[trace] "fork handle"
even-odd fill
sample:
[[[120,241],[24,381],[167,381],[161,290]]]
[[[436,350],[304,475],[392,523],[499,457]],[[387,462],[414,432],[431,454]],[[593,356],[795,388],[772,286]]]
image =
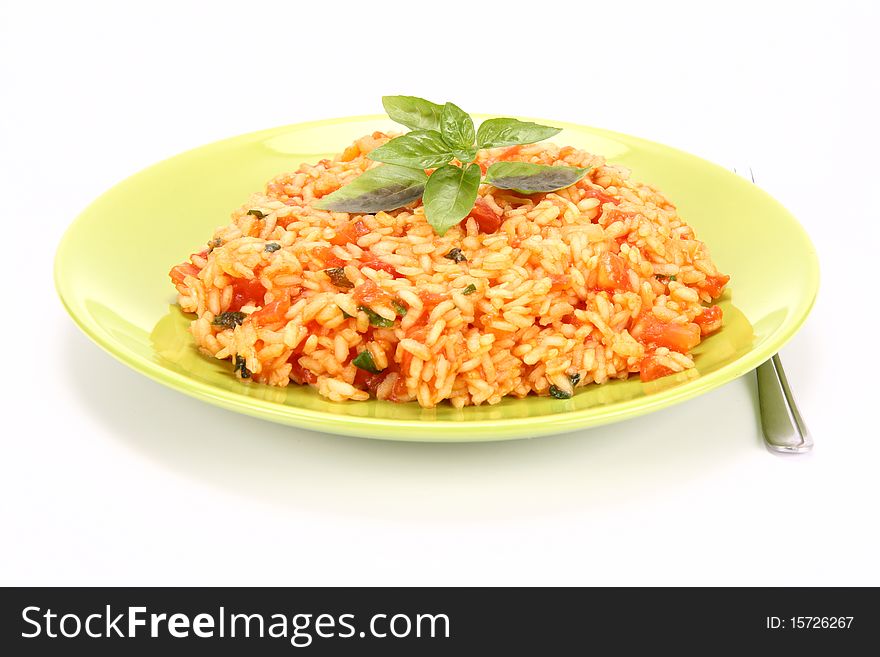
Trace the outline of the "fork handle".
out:
[[[758,395],[762,428],[767,446],[773,451],[783,453],[802,453],[810,451],[813,446],[813,441],[798,410],[789,386],[778,353],[756,369]]]

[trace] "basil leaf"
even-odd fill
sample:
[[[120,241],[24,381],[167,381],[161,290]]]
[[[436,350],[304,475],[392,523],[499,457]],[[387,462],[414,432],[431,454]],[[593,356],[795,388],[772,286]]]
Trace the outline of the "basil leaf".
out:
[[[523,193],[549,192],[568,187],[584,177],[590,167],[580,168],[564,166],[551,166],[522,162],[499,162],[493,164],[487,169],[486,182],[500,189],[508,189]]]
[[[392,306],[395,311],[398,315],[402,317],[406,315],[408,310],[406,306],[401,303],[397,301],[392,301]]]
[[[472,148],[468,148],[470,149],[454,150],[453,152],[455,156],[460,162],[464,163],[468,163],[473,162],[476,156],[476,149]]]
[[[480,149],[516,145],[529,144],[541,141],[559,133],[561,129],[529,122],[525,122],[510,118],[493,118],[485,121],[481,124],[477,133],[477,144]]]
[[[469,149],[473,146],[475,138],[475,131],[473,122],[470,116],[453,103],[447,102],[442,110],[440,131],[444,140],[451,146],[459,150]]]
[[[382,101],[385,111],[392,120],[414,130],[440,130],[441,106],[421,98],[410,96],[383,96]]]
[[[443,139],[440,133],[434,130],[417,130],[395,138],[370,152],[368,156],[371,160],[417,169],[435,168],[451,161],[455,155],[452,150]]]
[[[476,292],[476,286],[472,283],[467,286],[464,289],[462,293],[464,295],[469,295],[475,292]]]
[[[447,164],[436,170],[428,179],[425,189],[423,199],[427,221],[441,237],[448,229],[462,220],[472,209],[476,199],[481,177],[480,167],[476,164],[470,164],[465,169]]]
[[[313,207],[338,212],[353,212],[372,213],[380,211],[397,209],[417,199],[422,195],[428,178],[424,171],[392,165],[383,165],[367,171],[343,187],[319,200]]]
[[[379,374],[382,370],[378,369],[373,358],[371,353],[367,350],[363,350],[352,360],[352,364],[361,369],[373,374]]]

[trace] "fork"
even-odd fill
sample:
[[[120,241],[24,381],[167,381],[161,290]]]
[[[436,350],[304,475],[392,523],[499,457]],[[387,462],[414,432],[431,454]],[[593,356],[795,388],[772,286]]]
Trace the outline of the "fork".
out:
[[[811,436],[799,412],[785,374],[779,355],[775,353],[770,359],[759,366],[756,370],[759,407],[763,435],[766,446],[773,452],[788,454],[797,454],[809,452],[814,444]],[[733,172],[756,184],[755,177],[751,166],[740,170],[733,168]]]

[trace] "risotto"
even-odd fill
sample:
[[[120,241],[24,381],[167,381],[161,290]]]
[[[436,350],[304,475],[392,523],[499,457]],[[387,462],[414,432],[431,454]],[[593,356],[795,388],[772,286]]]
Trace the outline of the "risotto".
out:
[[[695,367],[690,352],[706,335],[722,327],[721,309],[713,303],[729,280],[715,268],[707,249],[660,190],[629,179],[629,172],[597,155],[548,143],[481,150],[475,160],[484,172],[492,163],[508,161],[590,168],[585,177],[558,192],[525,194],[481,184],[476,203],[466,218],[440,237],[427,222],[421,200],[394,211],[359,214],[318,210],[314,203],[378,164],[365,156],[391,137],[378,132],[358,140],[339,155],[276,177],[232,214],[231,223],[216,229],[207,246],[170,271],[182,310],[195,315],[190,328],[199,349],[208,356],[229,361],[235,377],[268,385],[309,384],[331,401],[380,399],[432,407],[446,400],[454,406],[499,403],[505,396],[548,395],[567,399],[580,387],[638,375],[644,382]]]

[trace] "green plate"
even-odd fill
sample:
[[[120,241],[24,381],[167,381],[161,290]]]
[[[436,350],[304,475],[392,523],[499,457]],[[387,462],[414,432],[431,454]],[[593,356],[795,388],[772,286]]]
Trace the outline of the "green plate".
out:
[[[643,385],[638,379],[584,387],[568,400],[539,397],[508,399],[497,405],[456,409],[447,404],[434,409],[382,401],[336,403],[324,399],[308,386],[271,387],[236,381],[228,364],[199,355],[187,331],[189,319],[177,309],[167,271],[206,241],[215,227],[227,222],[231,212],[275,175],[340,151],[355,138],[374,131],[398,129],[385,118],[370,116],[328,120],[277,128],[228,139],[178,155],[134,175],[100,197],[76,219],[63,238],[55,259],[55,282],[62,301],[77,324],[95,342],[124,363],[155,380],[194,397],[239,412],[303,428],[366,437],[420,441],[481,441],[528,437],[563,432],[626,419],[675,404],[722,385],[751,370],[770,357],[798,330],[811,308],[818,288],[818,265],[814,247],[796,220],[768,194],[723,168],[673,148],[618,133],[552,121],[564,129],[554,141],[588,150],[630,168],[634,179],[652,183],[667,193],[710,250],[720,270],[731,275],[729,290],[722,299],[725,327],[696,348],[696,370]]]

